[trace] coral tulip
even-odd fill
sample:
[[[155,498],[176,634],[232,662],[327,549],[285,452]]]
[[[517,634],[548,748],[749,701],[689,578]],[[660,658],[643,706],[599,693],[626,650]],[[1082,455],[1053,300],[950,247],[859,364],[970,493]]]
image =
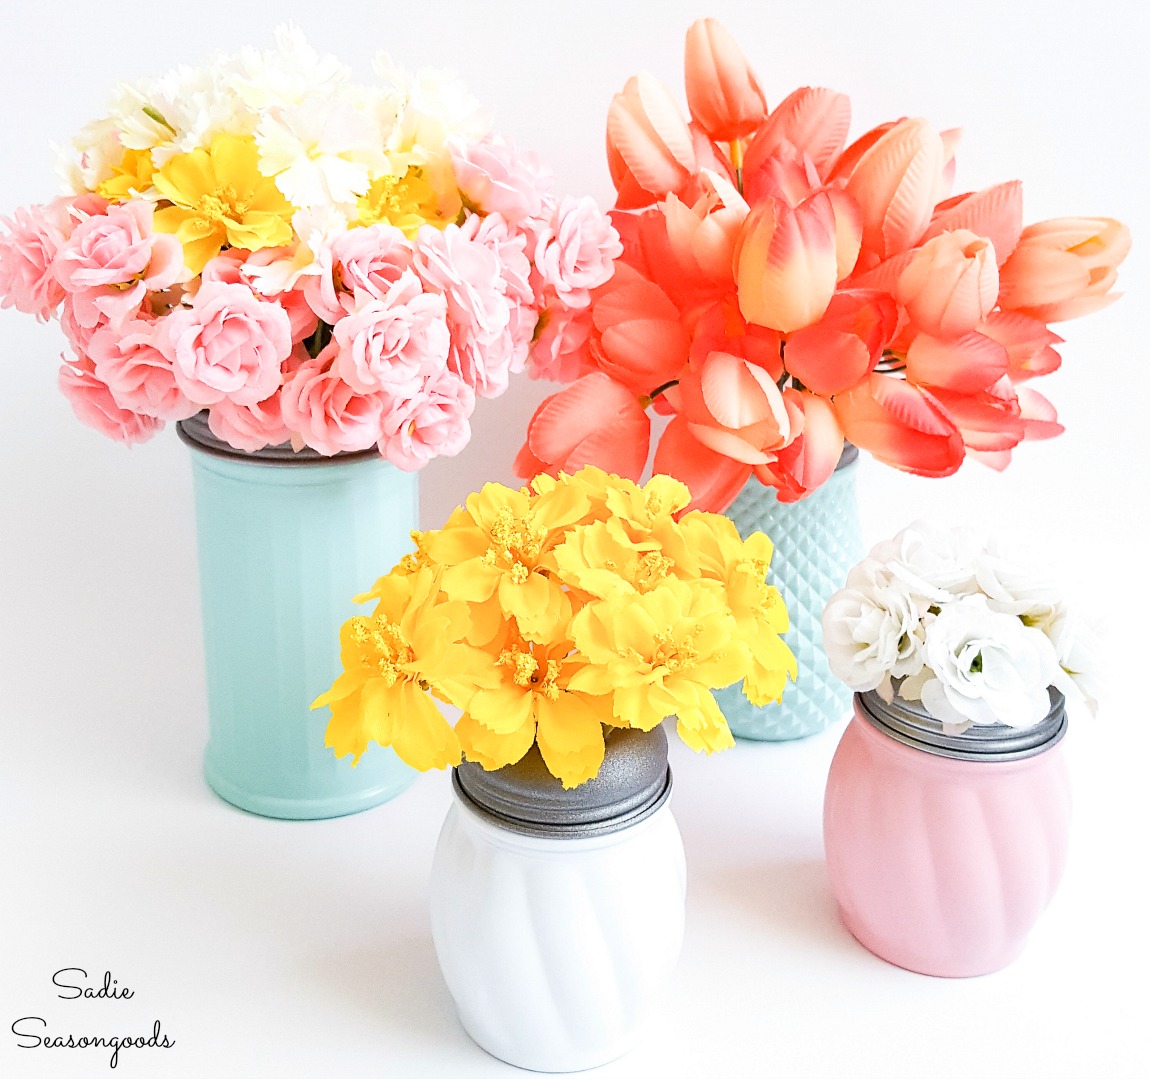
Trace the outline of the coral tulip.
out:
[[[979,332],[999,343],[1006,351],[1008,359],[1008,373],[1014,383],[1053,372],[1061,366],[1061,357],[1053,346],[1062,343],[1063,339],[1049,329],[1043,322],[1015,311],[993,311],[978,328]]]
[[[911,473],[932,477],[946,476],[958,471],[964,454],[963,440],[954,421],[931,394],[905,381],[884,375],[873,373],[849,391],[833,399],[834,411],[846,438],[884,463]]]
[[[849,127],[851,112],[850,101],[846,95],[824,88],[803,87],[789,94],[767,118],[748,147],[744,163],[744,178],[749,177],[779,152],[782,145],[789,145],[809,159],[821,178],[826,179],[843,148]]]
[[[922,239],[923,243],[947,231],[967,230],[987,239],[993,244],[997,263],[1000,267],[1015,249],[1022,232],[1022,185],[1018,180],[994,186],[978,192],[958,196],[938,205]]]
[[[789,417],[780,391],[766,371],[742,358],[725,352],[717,351],[709,354],[698,364],[693,363],[680,379],[678,396],[691,433],[698,441],[719,453],[748,464],[765,464],[772,458],[767,452],[785,444],[790,433]]]
[[[836,220],[833,204],[825,192],[819,192],[794,208],[779,200],[763,199],[746,218],[735,258],[739,308],[748,322],[787,333],[812,325],[822,317],[834,293],[837,280]]]
[[[987,240],[966,229],[941,234],[924,244],[916,253],[898,279],[896,297],[906,308],[914,324],[928,333],[943,337],[959,335],[971,330],[991,312],[998,298],[999,280],[993,245]]]
[[[649,393],[656,387],[676,378],[687,361],[690,339],[680,322],[679,310],[660,287],[623,263],[618,263],[613,279],[597,293],[592,313],[598,336],[598,348],[592,350],[598,366],[639,395]]]
[[[844,436],[831,403],[822,397],[788,388],[783,394],[792,418],[792,428],[799,431],[798,436],[786,446],[776,451],[774,463],[754,467],[755,474],[763,483],[775,487],[778,500],[782,502],[798,501],[823,484],[834,472],[842,455]]]
[[[713,512],[722,512],[728,508],[752,474],[751,465],[735,460],[704,445],[694,437],[684,416],[676,416],[664,431],[658,443],[653,464],[653,473],[671,476],[686,484],[693,497],[686,511],[698,509]]]
[[[817,394],[828,396],[850,388],[873,369],[896,329],[899,314],[893,299],[883,293],[864,290],[842,290],[834,295],[823,318],[817,323],[790,336],[786,342],[785,363],[787,371],[807,389]]]
[[[1000,304],[1003,308],[1022,312],[1043,322],[1060,321],[1081,316],[1110,304],[1118,295],[1109,292],[1117,279],[1117,267],[1125,257],[1131,245],[1130,231],[1118,221],[1106,218],[1083,217],[1051,219],[1024,228],[1017,247],[1001,270]]]
[[[984,390],[996,383],[1010,369],[1007,348],[989,336],[973,331],[957,337],[942,339],[919,333],[913,340],[906,353],[906,375],[911,382],[933,388],[943,388],[961,393],[969,393]]]
[[[559,471],[573,472],[586,465],[596,465],[629,479],[638,479],[646,463],[650,436],[650,422],[636,395],[601,371],[584,376],[542,402],[529,422],[526,441],[515,461],[516,475],[531,478],[541,472],[555,474]]]
[[[726,287],[733,283],[733,256],[741,226],[750,209],[737,189],[716,173],[706,172],[700,177],[705,193],[690,207],[673,195],[668,195],[661,208],[665,219],[667,239],[677,262],[689,275]]]
[[[696,20],[687,31],[685,51],[685,82],[688,105],[692,117],[713,140],[731,142],[749,136],[767,116],[767,103],[755,75],[731,34],[714,18]]]
[[[652,204],[668,193],[681,191],[690,182],[697,165],[692,134],[669,92],[650,74],[644,72],[629,79],[621,93],[615,95],[609,108],[607,126],[607,149],[609,170],[618,194],[617,205],[621,208],[633,209]]]
[[[983,452],[995,452],[1012,448],[1023,438],[1024,428],[1017,394],[1008,377],[1003,377],[993,385],[977,392],[961,393],[942,388],[931,387],[931,395],[946,411],[959,430],[966,448]]]
[[[923,119],[904,119],[882,134],[862,155],[850,175],[846,188],[861,208],[863,220],[862,249],[867,256],[865,269],[909,248],[919,240],[929,223],[941,182],[945,154],[942,139]]]

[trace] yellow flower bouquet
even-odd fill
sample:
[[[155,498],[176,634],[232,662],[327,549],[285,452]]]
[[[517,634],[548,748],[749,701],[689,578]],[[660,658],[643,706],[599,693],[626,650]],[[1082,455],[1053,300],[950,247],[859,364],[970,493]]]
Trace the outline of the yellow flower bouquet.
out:
[[[643,486],[588,466],[573,475],[540,476],[522,490],[490,483],[455,510],[442,529],[412,534],[417,548],[357,601],[376,603],[372,614],[350,618],[341,629],[342,675],[312,706],[332,708],[325,741],[340,758],[352,753],[355,764],[373,740],[420,770],[459,764],[463,756],[489,770],[518,762],[535,743],[549,771],[570,789],[596,776],[604,757],[604,726],[650,730],[673,714],[684,742],[707,753],[733,745],[732,734],[710,691],[743,680],[743,692],[756,705],[779,699],[796,661],[781,637],[789,618],[779,591],[765,582],[773,545],[761,532],[742,540],[727,517],[699,511],[681,514],[692,498],[685,484],[658,474]],[[460,710],[454,728],[430,697]]]

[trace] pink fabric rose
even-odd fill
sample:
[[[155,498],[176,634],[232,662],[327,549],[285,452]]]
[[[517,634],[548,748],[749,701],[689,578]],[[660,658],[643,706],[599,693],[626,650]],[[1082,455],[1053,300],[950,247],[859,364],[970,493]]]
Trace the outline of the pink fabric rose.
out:
[[[106,385],[117,405],[132,412],[168,421],[175,421],[187,418],[199,411],[199,406],[188,399],[177,386],[171,361],[159,351],[155,343],[157,323],[134,318],[121,328],[106,326],[94,333],[89,344],[88,355],[93,362],[95,375]]]
[[[427,379],[414,395],[390,401],[385,407],[380,421],[379,450],[389,461],[405,471],[417,471],[435,456],[455,456],[467,445],[471,436],[469,420],[475,406],[475,394],[469,386],[448,370]]]
[[[152,233],[153,204],[142,200],[133,200],[127,203],[109,206],[106,214],[89,217],[79,223],[56,255],[53,268],[60,285],[70,294],[75,317],[84,327],[94,327],[102,316],[116,325],[138,312],[147,292],[164,290],[186,276],[182,246],[174,235]]]
[[[369,448],[378,439],[380,415],[385,403],[382,394],[360,395],[333,370],[337,350],[330,344],[319,356],[301,364],[288,379],[281,393],[282,418],[297,444],[306,445],[327,456]]]
[[[623,250],[618,234],[591,198],[566,197],[560,202],[549,228],[538,235],[534,252],[535,265],[543,280],[568,307],[586,307],[590,301],[590,291],[609,281],[613,273],[613,261],[621,255]]]
[[[213,435],[232,446],[247,452],[254,452],[270,445],[277,445],[288,442],[291,437],[291,432],[283,421],[280,394],[274,394],[262,401],[249,405],[237,405],[226,398],[211,407],[208,417],[208,425]]]
[[[537,335],[531,348],[527,369],[531,378],[569,383],[597,368],[589,353],[588,342],[593,324],[589,307],[572,309],[557,304],[540,317]]]
[[[347,313],[370,301],[382,299],[396,282],[411,269],[415,251],[401,231],[393,226],[382,223],[365,228],[353,228],[340,234],[316,256],[321,272],[307,277],[304,287],[308,302],[317,315],[333,325]]]
[[[506,287],[498,254],[457,226],[449,225],[443,232],[426,225],[420,231],[415,266],[428,291],[440,293],[446,299],[451,338],[448,366],[481,397],[494,397],[505,391],[514,351],[508,330],[511,320],[510,306],[505,294]]]
[[[450,334],[446,320],[447,304],[441,295],[424,292],[420,279],[408,270],[381,298],[368,301],[335,324],[333,338],[338,351],[334,368],[341,378],[360,393],[371,393],[385,389],[394,394],[404,394],[415,388],[427,377],[445,369],[450,345]]]
[[[246,272],[248,267],[260,265],[260,257],[275,249],[264,249],[254,254],[234,248],[222,252],[206,264],[200,278],[200,283],[211,283],[242,284],[250,288],[254,295],[267,302],[279,304],[287,314],[290,322],[293,343],[303,340],[314,334],[318,324],[318,318],[309,305],[301,287],[273,294],[261,292],[259,274]]]
[[[519,153],[511,142],[499,136],[489,136],[478,142],[452,145],[451,150],[455,175],[461,192],[469,203],[485,214],[498,213],[514,225],[524,219],[542,216],[545,194],[551,185],[551,178],[541,167],[533,155]]]
[[[73,363],[65,363],[60,369],[58,383],[78,419],[106,436],[129,445],[145,442],[163,427],[163,422],[153,417],[141,415],[120,407],[113,398],[109,389],[96,375],[89,360],[81,359]]]
[[[228,397],[236,405],[251,405],[271,395],[281,384],[281,364],[293,351],[289,315],[278,304],[262,301],[245,285],[210,282],[202,286],[188,307],[175,310],[163,320],[156,340],[158,349],[172,362],[177,385],[190,401],[200,405],[214,405]]]
[[[54,313],[64,298],[65,292],[53,272],[52,265],[58,251],[65,241],[69,230],[67,215],[60,213],[58,204],[40,205],[17,209],[12,218],[0,218],[0,225],[8,231],[0,236],[0,308],[11,307],[44,321]]]

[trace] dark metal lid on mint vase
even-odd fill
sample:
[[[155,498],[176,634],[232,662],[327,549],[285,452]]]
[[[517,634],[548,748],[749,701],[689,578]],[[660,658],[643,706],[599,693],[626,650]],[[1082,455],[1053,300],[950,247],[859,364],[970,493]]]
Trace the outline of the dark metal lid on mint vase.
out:
[[[661,725],[648,732],[614,727],[605,731],[605,758],[597,776],[568,791],[548,770],[535,744],[520,762],[489,772],[474,762],[464,762],[452,772],[456,794],[471,809],[495,825],[513,832],[547,838],[583,838],[608,834],[632,826],[657,811],[669,798],[672,783],[665,732]]]
[[[1002,762],[1034,756],[1050,748],[1064,736],[1067,724],[1064,695],[1053,686],[1048,688],[1050,707],[1046,716],[1038,723],[1029,727],[1016,728],[1005,724],[975,725],[960,734],[945,734],[942,722],[929,714],[921,701],[905,700],[896,693],[890,702],[883,700],[875,689],[855,695],[861,716],[874,727],[896,741],[929,754],[957,759]]]
[[[296,451],[290,442],[272,446],[249,452],[233,446],[217,438],[211,431],[208,424],[208,411],[204,410],[189,418],[177,423],[177,433],[181,440],[195,449],[219,457],[248,460],[254,463],[273,466],[287,466],[341,464],[351,460],[380,456],[375,446],[359,451],[338,454],[331,456],[322,454],[308,446]]]

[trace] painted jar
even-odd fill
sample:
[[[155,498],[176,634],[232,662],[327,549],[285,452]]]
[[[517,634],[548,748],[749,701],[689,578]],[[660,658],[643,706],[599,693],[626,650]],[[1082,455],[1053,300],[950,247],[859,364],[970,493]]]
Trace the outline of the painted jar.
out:
[[[1005,725],[975,726],[960,734],[950,734],[916,701],[883,701],[875,691],[854,695],[854,717],[844,733],[830,767],[824,805],[824,835],[831,885],[845,926],[866,947],[881,958],[912,971],[949,978],[981,975],[1004,967],[1020,954],[1029,932],[1055,891],[1066,861],[1070,815],[1070,786],[1061,743],[1066,727],[1063,697],[1051,688],[1049,713],[1038,725],[1020,730]]]
[[[454,800],[438,841],[431,877],[431,926],[439,963],[464,1028],[481,1048],[514,1066],[545,1072],[576,1071],[601,1065],[627,1052],[638,1040],[644,1022],[666,988],[681,947],[684,920],[685,870],[682,842],[669,805],[671,780],[665,736],[660,726],[650,733],[618,728],[607,733],[605,762],[596,778],[568,791],[548,772],[535,746],[520,763],[490,772],[467,762],[453,772]]]

